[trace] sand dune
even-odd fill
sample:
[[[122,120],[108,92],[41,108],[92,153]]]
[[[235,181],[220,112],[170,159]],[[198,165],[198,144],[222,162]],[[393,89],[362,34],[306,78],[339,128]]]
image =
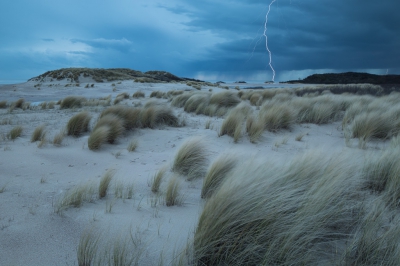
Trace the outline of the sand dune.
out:
[[[276,93],[270,97],[247,95],[249,91],[231,89],[204,86],[199,90],[181,83],[136,83],[130,81],[94,83],[67,86],[64,81],[38,83],[34,81],[14,85],[0,86],[0,101],[7,101],[6,108],[0,110],[0,136],[0,256],[2,265],[78,265],[77,253],[84,245],[85,235],[89,241],[98,238],[93,265],[108,265],[106,261],[118,255],[127,261],[124,265],[175,265],[180,255],[186,265],[183,249],[188,246],[189,256],[208,265],[223,264],[223,259],[205,252],[210,246],[190,243],[200,237],[200,230],[195,234],[200,218],[219,221],[213,214],[202,212],[205,205],[211,208],[209,202],[218,202],[218,198],[240,189],[240,177],[247,180],[242,184],[251,184],[253,175],[258,175],[257,165],[271,165],[273,178],[278,179],[280,170],[287,171],[291,161],[305,154],[319,154],[315,160],[318,165],[318,156],[327,160],[333,155],[347,159],[345,169],[353,168],[356,173],[354,190],[365,199],[356,204],[366,203],[356,211],[372,205],[373,200],[392,203],[376,194],[365,192],[363,166],[373,156],[379,156],[394,145],[388,141],[398,134],[396,126],[375,134],[373,130],[353,138],[358,114],[365,112],[392,112],[390,124],[396,125],[397,103],[381,107],[374,96],[336,95],[305,95],[298,97],[289,93]],[[126,130],[112,143],[104,141],[99,149],[89,150],[88,141],[102,112],[111,106],[119,94],[128,93],[129,99],[121,98],[117,106],[144,109],[160,105],[171,109],[180,124],[175,126],[166,125],[164,117],[151,127],[138,125]],[[233,183],[224,182],[219,195],[217,187],[209,199],[202,199],[203,176],[208,168],[222,154],[234,154],[238,159],[237,165],[242,165],[240,171],[234,169],[225,178],[234,177]],[[343,237],[334,240],[340,253],[331,255],[329,247],[306,246],[315,253],[309,255],[309,261],[299,258],[298,262],[316,263],[313,257],[324,252],[321,262],[357,261],[348,249],[355,248],[363,222],[358,221]],[[198,137],[207,160],[195,160],[199,165],[190,164],[188,172],[175,170],[173,163],[184,142]],[[89,130],[78,137],[64,135],[60,145],[54,145],[54,136],[64,132],[69,120],[81,111],[87,111],[90,117]],[[224,121],[236,104],[229,106],[216,100],[210,100],[213,94],[230,92],[248,107],[236,110],[235,118],[242,116],[232,129],[225,128]],[[171,91],[184,91],[191,94],[202,93],[203,106],[180,106],[175,98],[180,95]],[[398,211],[382,209],[382,222],[390,232],[397,230]],[[57,102],[71,95],[84,97],[85,101],[78,107],[61,109]],[[102,177],[111,169],[113,174],[106,196],[99,199],[98,188]],[[271,125],[262,129],[256,138],[249,138],[250,119]],[[175,178],[178,191],[176,205],[167,207],[168,188]],[[84,196],[78,205],[67,205],[66,195],[80,187]],[[160,192],[152,192],[153,177],[162,169],[166,169],[161,181]],[[42,124],[46,133],[42,141],[30,142],[35,129]],[[265,263],[287,263],[299,252],[293,250],[291,257],[277,256],[277,260]],[[22,134],[14,139],[8,133],[17,126],[22,126]],[[271,122],[273,118],[289,110],[283,127],[282,120]],[[26,100],[22,108],[12,108],[12,104],[20,98]],[[329,114],[323,118],[309,113],[322,114],[328,105],[333,106]],[[355,103],[363,104],[356,113],[347,113]],[[138,143],[133,152],[127,149],[132,139]],[[143,91],[145,98],[132,98],[132,93]],[[243,201],[253,192],[244,189]],[[387,103],[389,98],[398,99],[398,95],[390,95],[382,101]],[[390,214],[394,217],[390,223],[383,218]],[[262,182],[263,176],[256,176],[253,182]],[[322,103],[320,110],[307,107],[311,103],[316,108]],[[389,264],[393,252],[385,255]],[[255,165],[247,170],[249,159]],[[382,248],[392,243],[382,241]],[[262,171],[268,177],[268,167]],[[229,256],[230,249],[222,250]],[[53,100],[54,108],[47,106]],[[269,114],[279,106],[277,113]],[[386,232],[377,232],[380,238]],[[303,230],[319,230],[311,227]],[[373,264],[372,259],[365,264]]]

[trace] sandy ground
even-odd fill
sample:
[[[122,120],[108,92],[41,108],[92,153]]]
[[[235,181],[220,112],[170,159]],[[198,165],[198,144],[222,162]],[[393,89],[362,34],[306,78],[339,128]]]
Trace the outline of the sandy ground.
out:
[[[88,133],[79,138],[66,137],[61,147],[56,147],[49,143],[42,147],[30,142],[31,133],[38,125],[45,124],[49,139],[64,129],[69,119],[83,109],[88,110],[92,114],[91,126],[105,107],[60,110],[57,105],[55,109],[22,110],[17,108],[10,114],[7,109],[0,109],[0,122],[9,119],[10,123],[0,125],[0,135],[6,135],[15,125],[21,125],[24,130],[22,136],[13,141],[4,138],[0,139],[0,188],[5,187],[0,196],[0,265],[77,265],[76,253],[80,235],[89,228],[96,227],[110,238],[133,234],[145,249],[139,265],[158,265],[159,259],[169,266],[173,252],[181,250],[193,234],[204,201],[200,198],[202,180],[182,181],[180,187],[184,203],[180,206],[167,207],[161,198],[154,195],[149,188],[149,179],[164,166],[170,167],[180,145],[189,137],[202,136],[208,150],[210,162],[223,152],[232,152],[245,156],[254,156],[268,160],[285,161],[294,156],[315,149],[331,152],[352,149],[346,147],[340,123],[319,126],[311,124],[296,125],[293,130],[276,133],[265,132],[260,142],[253,144],[245,136],[236,145],[229,136],[218,137],[218,131],[223,119],[183,113],[183,109],[174,108],[175,115],[186,120],[186,126],[177,128],[167,127],[156,129],[140,129],[123,136],[115,145],[105,145],[97,152],[87,149]],[[38,90],[34,82],[0,86],[0,100],[14,101],[21,97],[32,103],[61,99],[69,95],[80,95],[90,98],[104,97],[111,94],[113,98],[121,92],[133,93],[138,90],[145,92],[146,98],[125,100],[121,104],[131,105],[140,101],[146,103],[152,91],[166,91],[180,89],[193,89],[182,84],[138,84],[131,81],[125,81],[114,86],[118,89],[113,92],[111,83],[96,83],[93,88],[84,88],[85,83],[81,83],[80,87],[67,87],[63,84],[57,85],[53,82],[43,83]],[[54,204],[67,190],[81,184],[98,184],[100,179],[108,169],[116,169],[110,193],[105,199],[98,199],[79,208],[70,208],[61,215],[54,213]],[[132,199],[115,199],[113,187],[120,185],[126,186],[133,184],[134,192]],[[138,140],[138,148],[133,152],[127,152],[128,142],[134,138]],[[302,132],[307,133],[301,141],[295,141],[295,137]],[[205,123],[211,119],[211,129],[205,129]],[[113,211],[105,212],[110,203]],[[167,178],[161,186],[165,190]],[[212,88],[216,92],[222,89]]]

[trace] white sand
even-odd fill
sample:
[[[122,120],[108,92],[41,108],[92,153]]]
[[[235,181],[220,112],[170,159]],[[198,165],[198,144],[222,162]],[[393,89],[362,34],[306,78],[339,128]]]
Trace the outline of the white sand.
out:
[[[0,109],[0,122],[6,119],[11,119],[11,125],[0,125],[0,134],[7,134],[16,124],[24,127],[23,135],[14,141],[0,138],[0,188],[5,186],[4,192],[0,194],[0,265],[77,265],[76,251],[81,233],[86,229],[92,227],[105,231],[108,239],[133,232],[142,242],[145,252],[139,265],[157,265],[161,251],[166,265],[170,262],[173,251],[182,249],[193,234],[203,202],[200,196],[202,179],[191,182],[181,181],[181,192],[184,196],[183,206],[166,207],[162,202],[155,207],[151,206],[155,198],[149,187],[149,181],[152,175],[166,164],[170,167],[177,149],[184,140],[193,136],[203,136],[210,154],[210,162],[223,152],[230,151],[245,156],[254,155],[265,160],[285,161],[297,154],[314,149],[321,149],[327,152],[347,149],[339,123],[320,126],[310,124],[296,125],[292,131],[282,131],[276,134],[265,131],[261,141],[256,144],[251,144],[247,137],[243,137],[237,144],[233,143],[233,138],[226,136],[218,137],[218,131],[223,119],[184,113],[182,109],[174,108],[174,112],[180,117],[186,117],[187,126],[178,128],[166,127],[158,129],[139,129],[126,135],[113,145],[105,145],[98,151],[94,152],[87,148],[88,133],[79,138],[66,137],[61,147],[56,147],[49,143],[41,148],[30,142],[31,133],[40,124],[46,124],[47,135],[50,139],[64,128],[71,117],[81,110],[59,110],[57,105],[56,109],[36,110],[25,110],[17,109],[10,113],[5,109]],[[147,98],[139,100],[131,98],[120,103],[130,105],[134,102],[147,101],[152,90],[192,89],[182,84],[139,84],[124,80],[121,84],[116,84],[117,91],[113,92],[111,83],[96,83],[94,88],[84,88],[85,83],[81,83],[80,87],[64,87],[64,82],[57,86],[48,86],[59,82],[48,82],[40,86],[40,90],[33,87],[37,82],[31,82],[15,85],[0,86],[0,100],[14,101],[21,97],[30,102],[37,102],[61,99],[69,95],[80,95],[90,98],[104,97],[110,94],[114,97],[120,92],[127,92],[131,95],[138,90],[145,92]],[[67,190],[77,185],[89,182],[97,184],[107,169],[116,169],[113,186],[117,180],[125,185],[134,183],[134,199],[113,199],[114,189],[112,187],[107,198],[84,204],[81,208],[70,208],[61,216],[55,213],[52,204]],[[88,109],[92,115],[91,126],[95,123],[99,114],[105,107],[91,107],[82,109]],[[130,153],[126,149],[131,138],[137,138],[139,145],[137,150]],[[301,132],[308,132],[301,142],[294,139]],[[111,213],[106,213],[106,204],[114,204]],[[212,122],[212,129],[205,129],[205,124],[210,118]],[[121,155],[117,159],[115,154],[120,151]],[[162,183],[164,191],[167,182]],[[213,91],[222,90],[213,87]],[[285,138],[288,144],[283,144]]]

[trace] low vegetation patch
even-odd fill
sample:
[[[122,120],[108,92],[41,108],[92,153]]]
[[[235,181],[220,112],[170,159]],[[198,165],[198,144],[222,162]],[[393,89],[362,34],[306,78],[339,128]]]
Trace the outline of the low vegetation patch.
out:
[[[207,160],[208,153],[206,149],[205,144],[200,138],[193,138],[184,142],[178,151],[173,162],[172,171],[181,175],[186,176],[188,180],[203,177],[208,163],[208,158]]]
[[[68,96],[61,101],[60,105],[60,109],[77,108],[83,107],[82,106],[83,102],[87,101],[86,100],[86,98],[78,96]]]
[[[44,138],[46,133],[45,130],[45,125],[39,125],[41,126],[36,127],[33,133],[32,134],[31,138],[31,142],[42,141]]]
[[[70,119],[67,125],[67,135],[77,137],[81,136],[84,132],[88,132],[89,130],[89,125],[91,118],[90,114],[84,111],[77,114]]]
[[[14,140],[19,137],[20,137],[23,131],[23,130],[22,126],[17,126],[10,130],[10,131],[7,135],[8,138],[12,140]]]

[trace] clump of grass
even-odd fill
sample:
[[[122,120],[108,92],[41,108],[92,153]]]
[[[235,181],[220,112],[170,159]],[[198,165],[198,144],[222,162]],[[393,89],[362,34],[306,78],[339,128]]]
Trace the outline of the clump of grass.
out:
[[[186,102],[184,106],[184,110],[185,112],[189,112],[204,113],[204,110],[207,105],[208,105],[210,98],[210,94],[206,93],[195,93],[197,94],[193,94]]]
[[[84,202],[89,202],[93,200],[94,191],[93,187],[88,184],[84,184],[86,185],[78,185],[72,188],[63,194],[63,196],[59,198],[59,200],[55,203],[54,208],[55,213],[62,215],[63,211],[70,207],[74,207],[77,208],[81,207]]]
[[[23,130],[22,126],[17,126],[10,130],[10,131],[7,136],[9,138],[7,139],[15,140],[17,138],[21,136]]]
[[[209,198],[213,193],[213,192],[217,191],[220,186],[225,179],[237,164],[237,158],[228,154],[224,154],[217,158],[208,170],[204,179],[202,188],[201,193],[201,198]]]
[[[248,162],[238,166],[206,202],[195,231],[193,260],[195,265],[309,265],[340,264],[341,257],[346,251],[346,245],[351,239],[351,235],[359,224],[359,216],[362,212],[362,198],[358,189],[359,169],[344,156],[336,156],[332,159],[324,157],[317,153],[311,153],[280,166],[263,162]]]
[[[65,97],[60,103],[60,109],[77,108],[83,107],[82,106],[83,102],[84,102],[87,100],[83,97],[77,96],[67,96],[69,97]]]
[[[172,106],[180,108],[185,106],[186,102],[193,94],[192,93],[184,92],[186,93],[179,94],[172,99],[171,104]]]
[[[97,122],[93,130],[94,131],[99,128],[106,126],[108,127],[108,130],[107,141],[112,144],[113,143],[121,136],[124,131],[124,126],[123,120],[118,117],[118,116],[112,114],[108,114],[106,115],[101,117]],[[102,132],[106,132],[106,130],[102,130]]]
[[[269,131],[275,132],[281,129],[290,129],[296,120],[296,116],[291,106],[278,104],[275,103],[270,105],[268,104],[263,105],[260,111],[260,119],[264,122],[265,128]]]
[[[100,182],[98,190],[98,195],[100,199],[105,197],[107,194],[107,190],[108,192],[109,185],[115,173],[113,170],[108,170],[103,176],[100,181]]]
[[[121,106],[113,106],[108,108],[101,113],[100,118],[107,115],[108,114],[112,114],[117,116],[121,119],[122,119],[124,123],[123,124],[126,130],[131,130],[140,127],[141,109],[137,108],[132,108]]]
[[[65,134],[62,130],[62,132],[60,132],[54,136],[53,141],[53,145],[56,146],[61,146],[63,140],[65,136]]]
[[[109,134],[110,130],[109,126],[101,126],[92,131],[88,139],[88,148],[91,150],[96,150],[100,149],[101,145],[105,143]]]
[[[210,99],[210,104],[214,104],[218,106],[219,107],[233,107],[240,103],[241,100],[238,98],[237,93],[236,93],[228,91],[223,92],[213,93]]]
[[[37,127],[36,127],[33,133],[32,134],[31,138],[31,142],[42,141],[40,140],[44,139],[46,133],[45,130],[45,125],[41,125]]]
[[[7,108],[7,102],[5,99],[4,101],[0,101],[0,109],[4,109]]]
[[[303,137],[309,133],[303,132],[302,132],[300,133],[297,135],[296,134],[295,140],[298,141],[302,141]]]
[[[101,234],[97,232],[96,234],[93,229],[92,230],[88,230],[84,231],[80,237],[80,238],[77,250],[77,255],[78,265],[81,266],[89,266],[94,264],[94,262],[96,255],[98,251],[98,244]]]
[[[377,155],[369,157],[366,162],[363,170],[368,188],[376,192],[384,194],[384,198],[388,205],[396,207],[400,205],[399,203],[400,197],[400,182],[399,178],[400,174],[400,164],[398,160],[400,153],[397,148],[391,148]]]
[[[165,195],[165,200],[166,206],[172,206],[179,205],[182,203],[182,199],[179,194],[180,180],[175,176],[171,178],[168,183]]]
[[[144,93],[141,91],[135,91],[137,92],[133,93],[132,97],[135,98],[145,98],[145,93]]]
[[[160,186],[164,176],[167,170],[167,168],[165,167],[163,167],[152,177],[151,182],[151,191],[154,193],[158,193],[160,190]]]
[[[22,109],[23,107],[24,102],[25,104],[25,100],[22,98],[18,99],[15,103],[14,101],[13,107],[15,108],[19,108]]]
[[[83,133],[89,131],[89,123],[91,119],[91,117],[89,113],[85,111],[83,111],[73,116],[69,121],[67,125],[67,135],[71,136],[78,137]]]
[[[176,155],[173,163],[172,170],[173,171],[181,175],[186,176],[188,180],[194,180],[192,179],[203,177],[205,173],[205,168],[208,162],[207,156],[208,154],[204,143],[202,139],[198,138],[192,138],[183,143],[179,149]]]
[[[179,126],[179,122],[178,118],[174,115],[172,109],[166,106],[162,105],[152,105],[147,107],[146,107],[142,110],[141,115],[141,123],[142,127],[147,128],[154,128],[160,125],[165,125],[174,127],[178,127]]]
[[[125,99],[129,99],[129,94],[126,92],[124,92],[119,94],[118,93],[117,98],[120,97]]]
[[[234,142],[236,143],[239,139],[241,135],[243,124],[245,120],[245,115],[242,113],[235,110],[231,111],[222,124],[219,135],[221,136],[225,135],[225,134],[234,138]]]
[[[166,94],[164,92],[160,91],[153,91],[152,93],[151,91],[150,98],[156,97],[154,98],[164,98]]]
[[[133,141],[132,139],[128,145],[127,149],[130,153],[131,152],[135,151],[138,146],[138,142],[137,139],[133,139]]]
[[[259,140],[262,135],[265,129],[265,126],[264,121],[259,118],[258,119],[254,116],[249,116],[246,121],[246,131],[249,137],[250,141],[250,142],[255,143]]]

